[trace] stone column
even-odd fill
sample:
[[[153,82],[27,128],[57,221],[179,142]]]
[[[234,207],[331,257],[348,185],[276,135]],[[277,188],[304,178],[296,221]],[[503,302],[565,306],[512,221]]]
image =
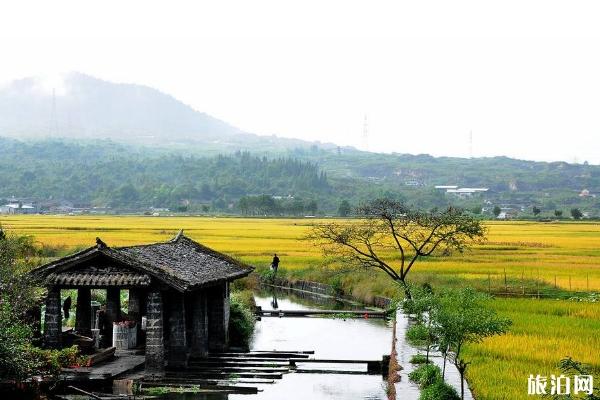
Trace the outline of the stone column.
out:
[[[188,353],[186,327],[186,316],[184,294],[174,291],[170,293],[169,300],[169,349],[168,353],[169,363],[169,367],[173,367],[177,368],[187,366]]]
[[[207,302],[206,291],[200,290],[192,294],[191,300],[192,306],[192,328],[191,347],[192,355],[199,357],[206,357],[208,353],[208,321]]]
[[[119,320],[121,315],[120,306],[120,288],[109,287],[107,288],[106,303],[106,309],[107,331],[105,334],[107,335],[107,342],[112,344],[113,323]]]
[[[44,329],[45,343],[47,347],[54,348],[60,347],[62,328],[62,317],[61,308],[60,289],[54,286],[48,288],[48,292],[46,300],[46,305],[44,323]]]
[[[129,289],[129,293],[128,314],[130,320],[136,321],[136,328],[138,343],[140,343],[141,322],[142,316],[142,304],[144,300],[144,293],[142,289],[134,288]]]
[[[91,337],[91,290],[88,288],[79,288],[77,296],[76,319],[75,329],[77,333],[84,336]]]
[[[145,363],[146,378],[160,377],[164,375],[164,350],[163,327],[163,300],[162,293],[157,290],[153,290],[148,293],[147,300],[146,343],[146,365]]]
[[[226,282],[210,289],[207,292],[209,331],[209,351],[227,351],[229,342],[228,332],[229,324],[229,284]]]

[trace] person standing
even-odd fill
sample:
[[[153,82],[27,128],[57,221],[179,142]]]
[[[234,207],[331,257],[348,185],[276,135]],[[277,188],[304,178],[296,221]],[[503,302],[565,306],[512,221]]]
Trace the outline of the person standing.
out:
[[[276,253],[275,253],[272,261],[271,268],[274,272],[276,275],[278,268],[278,267],[280,260]]]

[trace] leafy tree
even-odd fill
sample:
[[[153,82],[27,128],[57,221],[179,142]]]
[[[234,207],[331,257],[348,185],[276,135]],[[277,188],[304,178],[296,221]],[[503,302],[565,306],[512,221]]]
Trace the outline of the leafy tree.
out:
[[[338,215],[342,217],[346,217],[349,216],[352,210],[350,203],[346,200],[343,200],[340,204],[338,208]]]
[[[500,215],[501,211],[501,208],[499,206],[495,206],[493,209],[493,213],[496,218]]]
[[[34,366],[28,352],[28,347],[32,336],[32,331],[25,321],[25,313],[33,305],[36,298],[32,280],[27,274],[29,263],[25,260],[34,253],[32,240],[28,237],[8,235],[3,230],[0,239],[0,378],[21,379],[31,372]]]
[[[453,354],[453,362],[461,375],[461,398],[464,398],[464,376],[469,363],[464,357],[463,350],[466,344],[480,342],[485,338],[505,333],[511,324],[510,320],[497,316],[494,310],[487,308],[484,303],[485,296],[476,292],[471,288],[455,290],[446,290],[439,298],[439,306],[434,308],[431,316],[438,329],[442,342],[448,344]]]
[[[532,210],[533,211],[533,215],[537,217],[541,212],[541,209],[536,206],[534,206]]]
[[[563,214],[563,211],[558,209],[554,211],[554,213],[555,217],[560,218],[562,218]]]
[[[323,245],[324,253],[338,256],[345,264],[372,271],[377,270],[385,272],[393,281],[401,285],[407,298],[410,298],[410,290],[407,280],[407,276],[418,259],[430,256],[435,253],[448,253],[454,250],[462,253],[471,243],[484,239],[486,231],[482,223],[461,210],[452,208],[441,211],[422,212],[412,209],[397,201],[386,199],[377,199],[358,208],[356,213],[362,217],[359,221],[347,223],[334,222],[315,225],[307,237]],[[396,255],[392,262],[384,255],[392,245]]]
[[[308,202],[305,208],[311,215],[316,215],[318,208],[317,202],[314,200],[312,200]]]
[[[570,212],[572,217],[576,220],[578,220],[582,218],[583,216],[583,214],[579,208],[572,208]]]

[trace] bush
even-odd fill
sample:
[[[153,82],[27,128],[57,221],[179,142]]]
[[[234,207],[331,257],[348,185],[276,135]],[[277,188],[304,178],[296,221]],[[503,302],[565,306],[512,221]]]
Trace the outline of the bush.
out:
[[[409,374],[409,379],[414,382],[418,384],[422,389],[434,384],[434,383],[442,381],[441,372],[439,367],[435,365],[431,364],[425,364],[420,366]]]
[[[426,356],[421,354],[417,354],[412,356],[409,362],[412,364],[424,364],[429,363],[432,361],[428,361]]]
[[[460,397],[454,388],[449,385],[441,380],[440,380],[427,387],[422,390],[419,400],[460,400]]]
[[[429,332],[427,327],[423,324],[417,324],[412,326],[407,330],[406,334],[406,338],[410,344],[417,345],[417,346],[426,344],[428,340],[429,336]]]
[[[229,331],[230,345],[247,348],[254,331],[255,322],[254,313],[255,304],[252,292],[246,291],[240,292],[232,292],[230,300],[230,312]]]
[[[34,370],[35,366],[28,354],[27,350],[32,333],[30,328],[18,319],[11,305],[5,302],[0,302],[0,378],[21,380],[31,374]]]
[[[84,361],[84,357],[80,357],[77,346],[73,346],[59,350],[41,349],[30,345],[26,350],[27,354],[35,368],[35,372],[39,374],[55,376],[59,374],[62,368],[82,365]]]

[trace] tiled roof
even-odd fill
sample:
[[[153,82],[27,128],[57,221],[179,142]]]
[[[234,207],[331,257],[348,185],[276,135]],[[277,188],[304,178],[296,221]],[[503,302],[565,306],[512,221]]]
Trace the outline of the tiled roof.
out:
[[[199,287],[212,285],[222,281],[229,281],[246,276],[253,271],[253,268],[237,260],[197,243],[180,232],[175,238],[167,242],[135,246],[111,248],[98,238],[95,246],[37,268],[33,274],[45,280],[47,284],[71,285],[88,285],[93,286],[92,281],[98,282],[97,286],[121,286],[134,285],[130,282],[140,282],[136,285],[147,285],[145,276],[152,277],[182,291],[192,290]],[[112,269],[108,271],[98,269],[90,271],[89,266],[99,256],[109,260]]]

